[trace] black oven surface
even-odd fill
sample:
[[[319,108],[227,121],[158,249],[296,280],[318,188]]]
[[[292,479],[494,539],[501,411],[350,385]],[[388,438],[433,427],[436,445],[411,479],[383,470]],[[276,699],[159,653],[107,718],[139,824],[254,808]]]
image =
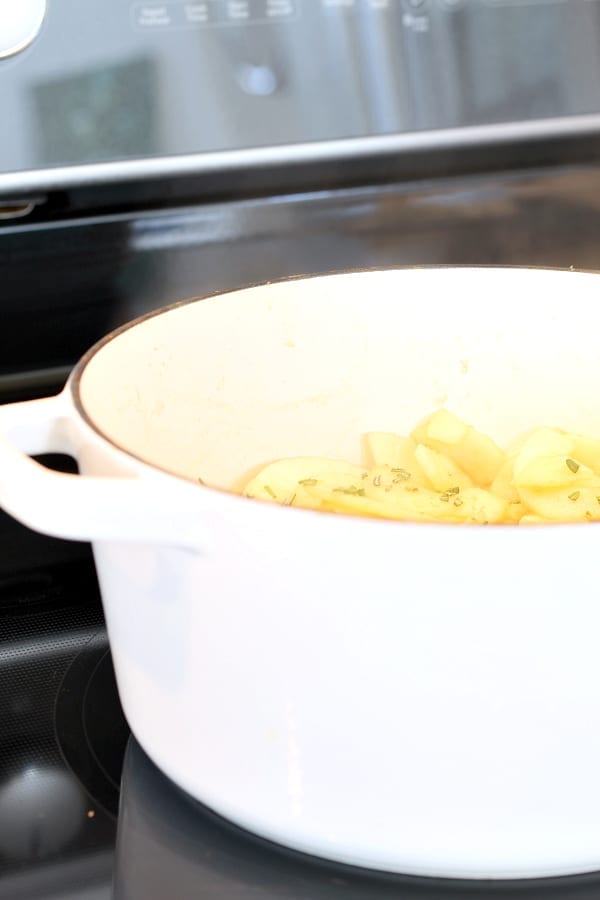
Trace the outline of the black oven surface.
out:
[[[294,275],[354,268],[423,265],[497,265],[540,266],[591,270],[600,269],[600,251],[597,236],[600,223],[600,166],[595,162],[573,164],[500,169],[493,172],[257,196],[200,203],[183,197],[186,181],[162,185],[164,207],[146,207],[143,196],[133,196],[125,186],[71,193],[33,212],[33,218],[0,222],[0,403],[56,392],[81,354],[113,327],[168,303]],[[319,176],[327,180],[329,169],[323,166]]]
[[[129,730],[119,708],[91,549],[87,544],[69,543],[37,535],[0,512],[0,897],[104,898],[111,880],[122,761]],[[62,471],[75,472],[75,465],[66,457],[47,457],[42,461]]]
[[[97,667],[111,666],[91,551],[87,545],[69,544],[34,534],[0,512],[0,842],[0,898],[108,897],[115,837],[120,768],[128,732],[110,682]],[[110,748],[99,738],[93,751],[87,724],[96,722],[103,712],[110,717]]]

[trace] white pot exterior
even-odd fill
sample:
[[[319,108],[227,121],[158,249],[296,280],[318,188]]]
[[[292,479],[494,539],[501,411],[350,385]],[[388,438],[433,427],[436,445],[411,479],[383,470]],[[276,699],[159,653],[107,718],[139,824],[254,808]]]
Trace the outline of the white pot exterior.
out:
[[[142,322],[92,355],[60,399],[18,406],[6,428],[31,453],[43,446],[72,447],[84,478],[68,480],[70,486],[100,485],[95,513],[82,512],[81,537],[95,537],[94,548],[121,701],[134,734],[159,767],[187,792],[245,828],[310,853],[375,868],[414,874],[495,878],[544,876],[600,869],[600,597],[594,574],[599,532],[593,524],[544,527],[467,527],[384,522],[278,507],[203,488],[135,459],[135,453],[191,479],[195,473],[220,486],[272,457],[309,452],[358,457],[358,436],[369,428],[405,430],[442,402],[501,441],[537,424],[554,424],[600,435],[600,409],[593,386],[599,375],[597,276],[506,270],[372,272],[343,282],[334,278],[277,285],[185,307]],[[218,356],[225,400],[205,385],[166,325],[182,310],[189,342],[191,315],[197,315],[198,365],[208,372]],[[309,288],[313,312],[321,289],[324,314],[337,305],[338,341],[325,340],[326,320],[311,341],[293,310]],[[187,370],[186,397],[164,425],[162,386],[172,389],[168,358],[178,379]],[[19,510],[17,477],[0,482],[0,501],[30,523],[36,516]],[[202,318],[227,303],[230,325],[220,343]],[[172,450],[177,463],[165,456],[170,430],[187,422],[194,436]],[[44,415],[53,403],[53,429],[19,425],[21,418]],[[153,348],[146,371],[142,355],[118,344],[124,338]],[[53,531],[73,536],[64,521],[73,513],[67,502]],[[365,303],[368,322],[379,311],[382,329],[365,332]],[[278,317],[265,329],[265,295]],[[269,389],[260,360],[278,373]],[[258,369],[248,366],[248,347],[255,350]],[[145,396],[150,369],[160,372]],[[72,395],[80,395],[90,427]],[[254,312],[257,335],[246,330]],[[392,322],[394,302],[404,313]],[[386,295],[387,318],[377,298]]]

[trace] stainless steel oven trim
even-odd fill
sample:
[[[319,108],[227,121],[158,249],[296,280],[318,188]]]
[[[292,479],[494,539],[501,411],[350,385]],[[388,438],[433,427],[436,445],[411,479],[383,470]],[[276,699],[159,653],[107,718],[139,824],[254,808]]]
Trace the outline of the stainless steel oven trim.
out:
[[[523,122],[517,122],[325,141],[192,154],[18,171],[0,173],[0,195],[9,193],[62,189],[153,178],[211,173],[282,165],[309,164],[335,160],[471,147],[600,134],[600,113]]]

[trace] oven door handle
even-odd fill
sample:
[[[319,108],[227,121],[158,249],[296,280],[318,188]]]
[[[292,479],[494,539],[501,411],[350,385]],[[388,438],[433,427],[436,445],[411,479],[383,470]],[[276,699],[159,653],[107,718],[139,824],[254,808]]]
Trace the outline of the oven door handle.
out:
[[[58,538],[87,541],[130,541],[167,544],[205,552],[211,542],[207,520],[208,516],[206,492],[190,483],[151,471],[140,476],[105,477],[60,473],[31,458],[29,454],[64,453],[77,458],[78,450],[76,414],[67,393],[58,396],[0,406],[0,506],[21,523],[35,530]]]

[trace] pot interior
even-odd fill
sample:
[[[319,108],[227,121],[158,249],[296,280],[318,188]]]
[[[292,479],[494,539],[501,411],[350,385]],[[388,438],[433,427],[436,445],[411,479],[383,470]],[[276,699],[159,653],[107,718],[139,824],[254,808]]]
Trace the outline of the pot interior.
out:
[[[223,488],[237,488],[264,463],[286,456],[319,455],[361,462],[361,434],[370,430],[410,431],[419,419],[443,405],[502,444],[536,425],[554,425],[600,436],[600,406],[595,391],[600,382],[600,279],[597,275],[546,270],[439,268],[374,271],[305,278],[247,289],[177,306],[134,324],[100,346],[89,358],[74,389],[91,424],[118,447],[165,470]]]

